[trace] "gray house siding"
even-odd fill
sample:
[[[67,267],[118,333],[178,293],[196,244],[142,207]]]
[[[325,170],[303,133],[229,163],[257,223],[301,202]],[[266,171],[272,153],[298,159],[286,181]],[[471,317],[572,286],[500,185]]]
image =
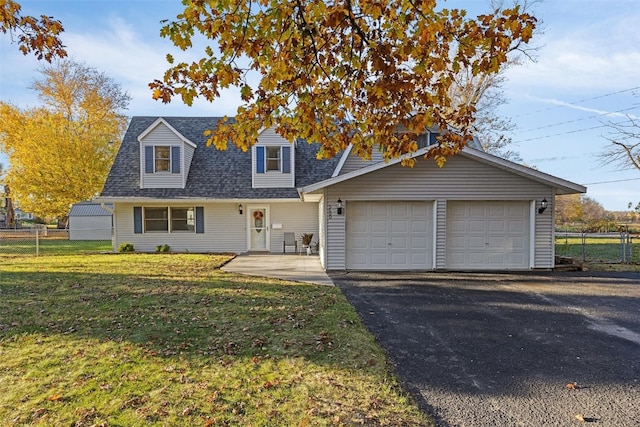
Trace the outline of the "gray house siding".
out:
[[[295,144],[290,143],[279,135],[272,129],[266,129],[259,135],[257,144],[253,146],[251,150],[252,156],[252,166],[253,188],[293,188],[295,181]],[[289,147],[290,151],[288,169],[289,172],[285,173],[278,171],[265,171],[258,174],[257,167],[257,160],[256,151],[258,147],[268,147],[266,146]],[[284,164],[282,167],[285,168]]]
[[[147,159],[145,147],[151,147],[160,145],[180,148],[180,173],[165,172],[159,173],[148,173],[141,167],[141,188],[184,188],[185,178],[188,174],[188,165],[184,164],[185,155],[184,144],[176,134],[163,124],[159,124],[144,138],[140,144],[140,157],[142,160],[141,164],[144,165],[149,161],[153,162],[153,159]]]
[[[397,164],[332,185],[326,189],[327,203],[334,204],[339,197],[345,205],[345,215],[349,215],[349,201],[371,201],[380,200],[415,201],[419,200],[436,201],[436,207],[435,268],[446,268],[446,200],[472,201],[509,200],[532,201],[539,200],[545,197],[550,199],[553,195],[550,187],[507,171],[461,156],[450,157],[443,168],[438,168],[433,161],[420,159],[414,168],[405,168]],[[346,242],[345,217],[334,214],[328,221],[327,240],[327,270],[340,270],[345,268],[345,252]],[[547,268],[553,265],[553,249],[545,235],[552,235],[550,227],[554,221],[550,211],[544,215],[534,215],[536,235],[534,239],[535,268]]]
[[[374,163],[383,162],[384,160],[381,151],[375,145],[372,149],[371,159],[366,160],[350,152],[349,153],[340,171],[339,175],[342,175],[352,171],[357,170],[370,165]]]
[[[242,253],[248,251],[247,236],[247,207],[251,202],[244,202],[243,215],[239,214],[238,202],[227,202],[175,201],[144,203],[116,203],[114,217],[115,225],[114,248],[123,243],[132,243],[136,251],[153,252],[158,244],[168,244],[173,252],[227,252]],[[191,207],[202,206],[204,214],[204,233],[184,232],[156,232],[136,233],[134,229],[134,207]],[[270,252],[282,253],[285,231],[294,231],[297,238],[302,233],[313,233],[317,241],[318,231],[317,203],[276,202],[267,204],[270,211]],[[279,224],[282,228],[274,229],[272,224]]]

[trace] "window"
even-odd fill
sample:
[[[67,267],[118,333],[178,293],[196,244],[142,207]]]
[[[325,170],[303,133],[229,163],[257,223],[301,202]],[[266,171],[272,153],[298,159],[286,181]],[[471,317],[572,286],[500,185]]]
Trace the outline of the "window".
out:
[[[189,232],[193,232],[195,229],[195,215],[194,208],[171,208],[171,231],[174,232],[184,231]]]
[[[169,208],[165,207],[155,208],[148,207],[144,209],[144,228],[145,232],[195,232],[195,209],[192,207]]]
[[[168,232],[168,208],[164,207],[160,208],[144,208],[144,228],[145,232]]]
[[[155,166],[155,172],[168,172],[171,170],[170,167],[171,164],[170,159],[171,150],[169,146],[155,146],[154,162]]]
[[[255,148],[255,173],[262,174],[266,172],[280,172],[284,174],[288,174],[291,173],[292,165],[292,147],[288,146],[259,146]]]
[[[417,135],[413,133],[406,133],[410,139],[416,142],[418,149],[424,148],[437,143],[437,138],[439,134],[434,132],[428,132]],[[399,138],[402,134],[398,133],[397,135]]]
[[[266,147],[266,171],[281,171],[280,162],[280,147]]]
[[[181,232],[201,234],[205,232],[204,213],[204,207],[142,207],[138,206],[133,208],[134,229],[134,233],[138,234],[150,232],[151,233],[179,233]]]

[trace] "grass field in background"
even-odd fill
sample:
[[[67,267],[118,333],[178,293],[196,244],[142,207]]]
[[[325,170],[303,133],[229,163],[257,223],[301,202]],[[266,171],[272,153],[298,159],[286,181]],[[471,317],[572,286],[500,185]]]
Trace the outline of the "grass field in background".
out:
[[[338,288],[232,275],[218,269],[229,257],[208,255],[114,254],[34,257],[0,256],[0,426],[138,426],[143,425],[204,426],[326,426],[330,425],[409,426],[433,425],[398,386],[382,353]]]
[[[614,236],[604,236],[590,235],[585,238],[584,245],[581,237],[571,236],[567,237],[561,234],[556,234],[555,246],[556,255],[571,257],[582,260],[584,251],[585,260],[592,262],[600,262],[609,263],[622,261],[622,250],[621,238]],[[627,246],[627,251],[625,260],[628,262],[640,262],[640,240],[636,239],[632,241],[631,252]]]

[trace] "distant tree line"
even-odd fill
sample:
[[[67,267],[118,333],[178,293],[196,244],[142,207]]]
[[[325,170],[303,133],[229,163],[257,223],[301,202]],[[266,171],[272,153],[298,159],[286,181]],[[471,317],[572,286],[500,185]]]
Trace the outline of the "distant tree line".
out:
[[[557,229],[564,230],[587,232],[612,232],[619,231],[623,225],[626,230],[629,225],[629,231],[636,233],[640,232],[640,204],[633,210],[631,203],[628,211],[608,211],[597,201],[587,196],[577,194],[573,195],[559,196],[555,200],[555,223]]]

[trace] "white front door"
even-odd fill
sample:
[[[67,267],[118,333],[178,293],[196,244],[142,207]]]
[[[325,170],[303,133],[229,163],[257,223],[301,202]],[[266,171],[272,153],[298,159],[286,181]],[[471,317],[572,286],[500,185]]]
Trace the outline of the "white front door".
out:
[[[247,218],[248,223],[247,227],[248,235],[248,247],[250,251],[269,251],[270,247],[269,210],[267,206],[249,206]]]

